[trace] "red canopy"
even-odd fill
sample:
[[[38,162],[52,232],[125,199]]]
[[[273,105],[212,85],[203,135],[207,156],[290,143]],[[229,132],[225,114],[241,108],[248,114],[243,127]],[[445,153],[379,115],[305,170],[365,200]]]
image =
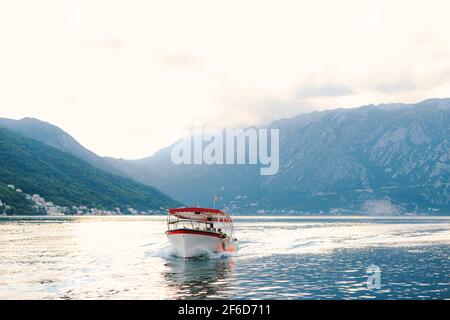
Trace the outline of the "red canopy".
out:
[[[226,222],[230,222],[232,221],[229,214],[217,209],[205,208],[198,208],[195,207],[191,208],[175,208],[169,209],[169,214],[174,215],[180,218],[191,219],[199,221],[207,221]]]
[[[193,208],[175,208],[169,209],[169,213],[172,214],[180,213],[185,212],[191,212],[210,213],[216,215],[227,215],[226,213],[222,211],[217,209],[205,208],[195,207],[191,207]]]

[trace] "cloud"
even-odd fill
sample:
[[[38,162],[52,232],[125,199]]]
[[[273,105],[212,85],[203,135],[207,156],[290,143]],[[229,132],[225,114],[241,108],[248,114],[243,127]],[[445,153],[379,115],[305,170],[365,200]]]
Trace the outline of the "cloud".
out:
[[[322,97],[326,97],[343,96],[352,94],[354,92],[350,88],[344,85],[335,83],[328,83],[320,85],[306,85],[301,87],[298,91],[298,96],[299,98]]]
[[[384,81],[375,86],[374,87],[375,90],[380,92],[387,93],[406,92],[416,90],[417,88],[416,84],[411,80],[409,79],[403,79],[401,80],[393,82],[385,81]]]
[[[117,37],[103,37],[105,38],[101,38],[94,40],[88,40],[84,41],[84,43],[89,44],[95,46],[99,48],[110,49],[119,49],[125,46],[125,43],[121,38]]]
[[[189,53],[176,53],[174,54],[169,54],[161,55],[157,56],[158,60],[163,64],[175,68],[198,68],[204,66],[204,61],[199,57],[193,55]]]
[[[86,1],[64,0],[64,6],[47,1],[0,1],[0,28],[10,30],[2,39],[0,77],[2,116],[16,118],[31,116],[51,122],[66,129],[85,145],[99,154],[122,157],[142,157],[178,139],[190,125],[206,124],[215,127],[242,127],[261,124],[313,110],[352,107],[373,103],[412,102],[432,97],[448,96],[450,89],[450,39],[449,0],[413,1],[361,0],[327,1],[282,0],[283,6],[274,0],[222,1],[197,0],[137,1],[132,2],[97,0]],[[148,127],[158,134],[148,133]]]

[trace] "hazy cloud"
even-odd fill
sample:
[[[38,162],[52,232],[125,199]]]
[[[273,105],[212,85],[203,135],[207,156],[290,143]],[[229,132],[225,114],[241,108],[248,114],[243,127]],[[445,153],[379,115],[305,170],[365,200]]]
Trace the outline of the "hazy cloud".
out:
[[[80,142],[101,155],[136,158],[144,156],[179,139],[189,126],[203,124],[212,127],[245,127],[295,115],[302,112],[340,107],[354,107],[372,103],[413,102],[432,97],[448,97],[450,90],[450,18],[450,2],[446,0],[413,1],[399,0],[353,0],[331,1],[274,0],[220,1],[201,0],[133,1],[84,0],[42,1],[25,0],[21,1],[0,1],[0,29],[9,31],[2,35],[0,64],[1,116],[11,118],[34,117],[54,123],[75,136]]]
[[[385,93],[392,93],[399,92],[412,91],[418,88],[417,87],[411,80],[407,79],[403,79],[395,82],[390,82],[389,80],[385,80],[374,87],[375,90]]]
[[[106,38],[102,38],[93,40],[85,40],[84,43],[95,46],[99,48],[112,49],[119,49],[125,46],[125,44],[123,40],[118,37],[104,37]]]
[[[171,67],[176,68],[197,68],[203,66],[204,62],[201,58],[188,53],[178,53],[174,54],[170,54],[162,55],[157,56],[160,62]]]
[[[298,96],[299,98],[322,97],[326,97],[343,96],[352,94],[354,92],[350,88],[344,85],[331,83],[328,83],[320,85],[306,85],[302,87],[298,90]]]

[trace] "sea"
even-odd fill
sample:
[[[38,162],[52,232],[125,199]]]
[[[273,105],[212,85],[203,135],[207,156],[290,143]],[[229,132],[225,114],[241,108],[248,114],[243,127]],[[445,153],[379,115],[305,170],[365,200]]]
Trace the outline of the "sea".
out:
[[[450,299],[450,217],[348,216],[236,216],[234,235],[238,238],[239,250],[235,253],[203,255],[193,259],[183,259],[175,256],[165,236],[166,220],[164,216],[0,217],[0,299],[273,299]]]

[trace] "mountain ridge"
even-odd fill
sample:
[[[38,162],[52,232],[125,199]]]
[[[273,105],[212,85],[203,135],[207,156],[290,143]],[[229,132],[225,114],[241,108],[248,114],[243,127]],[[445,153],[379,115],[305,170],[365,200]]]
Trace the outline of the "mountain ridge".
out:
[[[11,184],[29,194],[38,194],[60,206],[83,206],[111,210],[119,208],[125,213],[130,207],[140,211],[158,210],[180,205],[180,203],[172,199],[157,189],[134,181],[128,178],[108,173],[71,154],[62,151],[56,148],[7,129],[0,127],[0,182],[5,190],[4,185]],[[11,194],[0,192],[0,199],[8,195],[11,199]],[[30,214],[22,209],[19,213]]]
[[[34,118],[27,117],[17,120],[4,118],[0,118],[0,127],[4,127],[10,130],[21,133],[25,136],[39,141],[71,154],[90,163],[90,164],[112,174],[121,175],[121,173],[113,168],[106,160],[84,147],[70,135],[60,128],[50,123]]]
[[[272,122],[268,128],[280,128],[280,173],[271,177],[260,177],[257,169],[251,166],[176,166],[170,163],[170,146],[161,150],[150,157],[137,160],[128,160],[129,164],[151,173],[147,177],[141,173],[134,178],[144,183],[151,183],[183,202],[204,205],[209,205],[214,194],[222,195],[221,205],[234,212],[246,213],[258,211],[280,213],[292,212],[315,213],[324,212],[347,213],[375,213],[384,208],[401,213],[450,212],[450,191],[445,182],[450,180],[449,151],[450,129],[450,99],[430,99],[414,104],[390,104],[368,105],[351,109],[335,109],[304,114]]]
[[[136,160],[117,159],[109,157],[102,158],[108,165],[111,171],[147,185],[155,186],[175,199],[191,205],[211,206],[214,194],[221,197],[219,203],[222,208],[238,213],[268,212],[273,213],[360,213],[373,214],[387,210],[398,213],[411,213],[450,212],[450,192],[446,181],[450,181],[450,127],[450,99],[433,98],[417,103],[369,104],[356,108],[339,108],[300,114],[291,118],[275,120],[267,128],[280,128],[280,172],[274,176],[260,177],[257,166],[175,166],[170,160],[171,145],[159,150],[152,156]]]

